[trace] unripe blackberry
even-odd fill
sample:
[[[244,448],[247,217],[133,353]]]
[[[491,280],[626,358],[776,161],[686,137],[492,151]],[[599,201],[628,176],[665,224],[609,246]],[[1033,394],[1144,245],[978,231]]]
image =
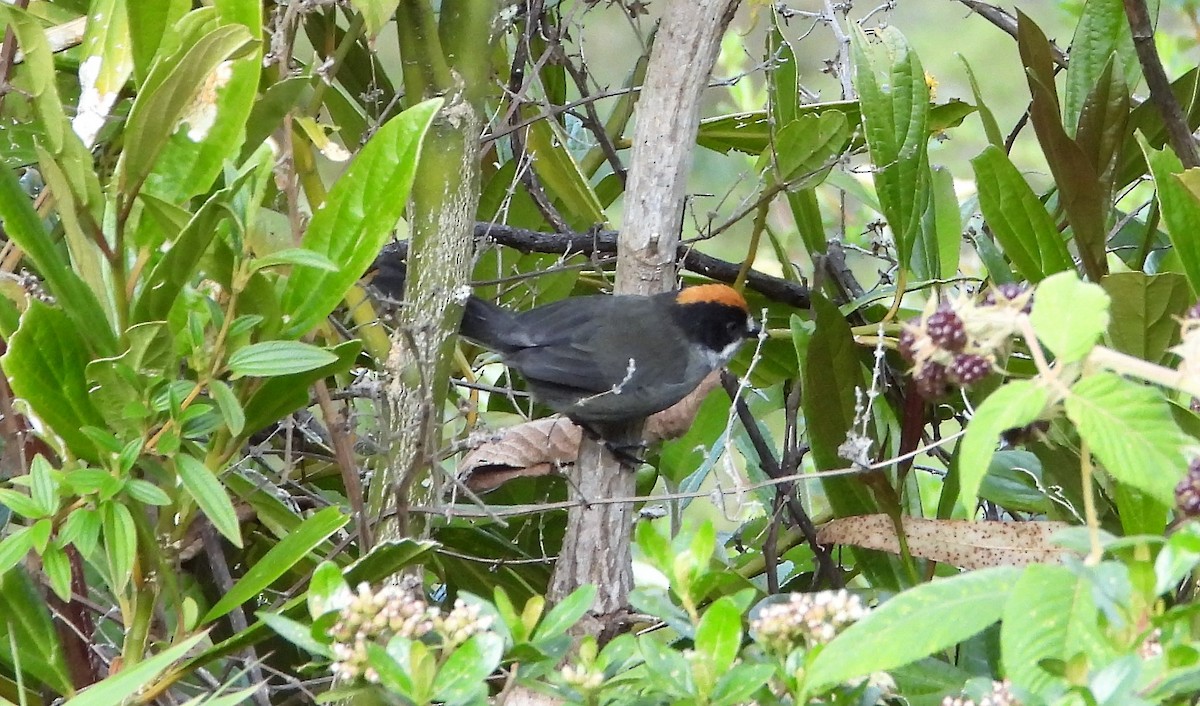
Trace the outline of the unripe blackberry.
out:
[[[1200,458],[1192,461],[1189,465],[1187,474],[1177,485],[1175,489],[1175,497],[1178,510],[1184,515],[1190,517],[1200,516]]]
[[[987,306],[993,306],[1004,301],[1011,301],[1025,294],[1028,289],[1027,285],[1015,283],[1006,283],[992,286],[984,296],[982,301],[982,305]],[[1033,298],[1031,295],[1021,310],[1027,314],[1031,312]]]
[[[932,361],[925,364],[914,377],[918,394],[924,399],[933,400],[941,397],[946,393],[948,385],[948,378],[947,371],[944,365]]]
[[[926,323],[926,331],[933,343],[946,350],[953,352],[960,352],[967,343],[967,335],[961,318],[953,311],[949,309],[940,309],[929,316]]]
[[[898,340],[898,350],[905,360],[911,363],[914,360],[915,348],[917,337],[915,330],[906,323],[902,328]]]
[[[954,381],[963,386],[969,386],[985,378],[992,370],[991,364],[986,357],[972,354],[962,354],[956,356],[949,370],[949,375]]]

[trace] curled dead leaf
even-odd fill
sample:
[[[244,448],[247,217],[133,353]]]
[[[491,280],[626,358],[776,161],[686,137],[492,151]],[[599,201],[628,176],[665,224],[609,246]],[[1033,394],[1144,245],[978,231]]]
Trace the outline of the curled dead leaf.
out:
[[[1005,565],[1020,566],[1032,563],[1059,563],[1066,550],[1050,541],[1056,532],[1071,526],[1066,522],[1046,521],[1027,522],[947,520],[905,517],[903,523],[909,551],[913,556],[949,564],[966,570]],[[850,545],[899,554],[899,543],[892,520],[885,514],[837,518],[818,528],[818,543]]]

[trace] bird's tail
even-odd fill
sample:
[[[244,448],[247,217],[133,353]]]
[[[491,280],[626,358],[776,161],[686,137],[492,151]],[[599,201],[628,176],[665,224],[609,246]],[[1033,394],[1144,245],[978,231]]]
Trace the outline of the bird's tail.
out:
[[[460,335],[485,347],[503,354],[511,352],[520,346],[516,340],[519,326],[513,313],[491,302],[472,295],[465,304],[460,329]]]

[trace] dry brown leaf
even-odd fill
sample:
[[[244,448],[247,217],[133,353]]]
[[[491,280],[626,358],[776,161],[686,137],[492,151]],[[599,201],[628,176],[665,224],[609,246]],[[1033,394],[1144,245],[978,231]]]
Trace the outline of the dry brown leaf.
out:
[[[1005,565],[1020,566],[1032,563],[1059,563],[1066,550],[1050,541],[1054,533],[1071,525],[1065,522],[1047,521],[1026,522],[946,520],[905,517],[903,522],[909,550],[913,556],[949,564],[966,570]],[[837,518],[820,527],[817,537],[818,543],[850,545],[899,554],[899,545],[892,520],[885,514]]]
[[[458,467],[459,476],[471,491],[486,492],[513,478],[541,476],[556,472],[560,466],[575,462],[582,435],[580,427],[563,417],[554,416],[527,422],[503,429],[486,438],[463,458]]]
[[[561,467],[575,462],[582,436],[581,429],[564,417],[554,416],[527,422],[503,429],[481,438],[459,463],[458,474],[465,485],[474,492],[487,492],[513,478],[542,476],[558,472]],[[696,389],[677,404],[650,417],[645,425],[644,438],[650,443],[680,437],[688,430],[705,397],[719,384],[719,372],[715,372],[702,381]]]

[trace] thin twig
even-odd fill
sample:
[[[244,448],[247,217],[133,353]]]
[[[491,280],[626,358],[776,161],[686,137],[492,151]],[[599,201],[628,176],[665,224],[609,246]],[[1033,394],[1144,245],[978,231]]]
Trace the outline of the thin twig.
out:
[[[1155,46],[1154,34],[1145,0],[1124,0],[1124,7],[1132,33],[1134,45],[1153,102],[1159,111],[1173,148],[1185,168],[1200,166],[1200,157],[1183,111],[1172,90],[1170,81],[1166,74]]]

